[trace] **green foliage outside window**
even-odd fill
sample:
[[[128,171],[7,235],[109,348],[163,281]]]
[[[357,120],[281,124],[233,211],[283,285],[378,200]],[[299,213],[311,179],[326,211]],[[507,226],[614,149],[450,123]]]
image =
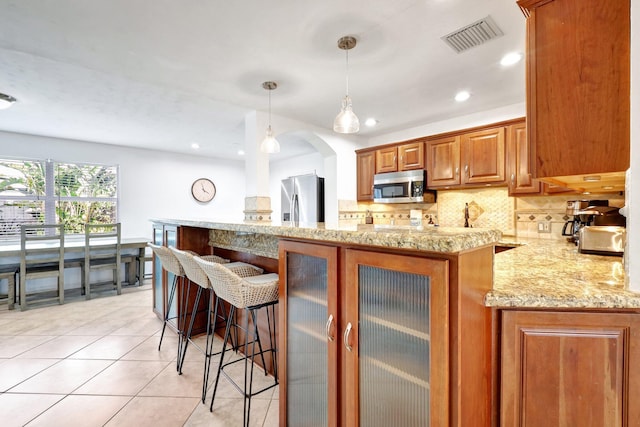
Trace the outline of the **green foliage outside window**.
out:
[[[117,166],[78,164],[38,161],[0,160],[0,235],[13,235],[22,223],[37,223],[52,222],[52,216],[56,223],[64,223],[66,233],[84,233],[84,223],[117,223]],[[53,177],[52,182],[47,182],[47,176]]]

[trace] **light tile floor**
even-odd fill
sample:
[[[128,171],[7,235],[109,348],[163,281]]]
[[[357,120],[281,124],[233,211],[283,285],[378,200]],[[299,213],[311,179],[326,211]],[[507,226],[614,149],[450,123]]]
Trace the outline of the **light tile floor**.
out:
[[[225,379],[221,377],[213,412],[209,411],[211,388],[203,405],[200,399],[204,356],[195,347],[188,350],[182,376],[176,372],[177,335],[167,327],[161,351],[157,350],[162,323],[151,311],[152,294],[150,284],[137,288],[128,288],[119,296],[108,296],[31,309],[23,312],[18,310],[8,311],[6,304],[0,304],[0,423],[3,427],[22,426],[63,426],[67,427],[114,426],[222,426],[227,427],[242,426],[243,401],[241,396]],[[273,427],[278,425],[278,387],[252,398],[251,426]],[[256,372],[254,379],[259,384],[273,379]],[[238,363],[231,370],[240,376],[243,364]],[[214,359],[210,384],[215,380],[216,357]]]

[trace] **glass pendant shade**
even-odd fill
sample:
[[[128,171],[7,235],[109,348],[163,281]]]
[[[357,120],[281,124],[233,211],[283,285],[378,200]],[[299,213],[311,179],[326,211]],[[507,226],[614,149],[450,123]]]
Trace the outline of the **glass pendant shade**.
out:
[[[340,113],[335,117],[333,128],[335,132],[345,134],[358,133],[360,125],[358,118],[353,111],[351,99],[347,94],[342,101],[342,107]]]
[[[273,135],[273,132],[270,125],[269,125],[266,132],[266,135],[261,144],[260,149],[263,152],[271,154],[280,152],[280,145]]]
[[[280,153],[280,146],[279,142],[275,138],[271,126],[271,92],[277,88],[277,83],[272,81],[267,81],[262,83],[263,88],[268,91],[269,95],[269,111],[268,109],[269,116],[268,125],[265,137],[261,143],[260,147],[260,151],[270,154],[276,153]]]

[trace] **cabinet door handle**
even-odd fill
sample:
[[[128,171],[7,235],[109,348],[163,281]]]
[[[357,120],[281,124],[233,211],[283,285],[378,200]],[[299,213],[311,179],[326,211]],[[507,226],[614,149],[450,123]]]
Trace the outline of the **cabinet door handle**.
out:
[[[459,174],[459,167],[456,167],[455,170],[455,176],[457,177]]]
[[[326,337],[328,341],[333,342],[335,339],[335,337],[331,336],[330,332],[331,326],[333,322],[334,318],[333,315],[330,315],[326,323]]]
[[[352,351],[352,347],[349,343],[349,339],[352,328],[352,324],[349,322],[345,330],[343,337],[343,342],[347,350],[350,352]]]
[[[515,182],[515,174],[512,173],[511,176],[511,183],[514,184]]]
[[[469,169],[468,165],[469,164],[465,165],[464,170],[466,175],[467,174],[468,176]]]

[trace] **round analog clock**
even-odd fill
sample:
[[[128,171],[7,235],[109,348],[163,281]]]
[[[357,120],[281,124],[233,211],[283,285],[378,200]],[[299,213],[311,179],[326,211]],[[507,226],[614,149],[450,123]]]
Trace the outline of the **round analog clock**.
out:
[[[216,192],[216,188],[213,182],[206,178],[199,178],[193,182],[191,188],[191,192],[194,199],[200,202],[208,202],[212,200],[215,196]]]

